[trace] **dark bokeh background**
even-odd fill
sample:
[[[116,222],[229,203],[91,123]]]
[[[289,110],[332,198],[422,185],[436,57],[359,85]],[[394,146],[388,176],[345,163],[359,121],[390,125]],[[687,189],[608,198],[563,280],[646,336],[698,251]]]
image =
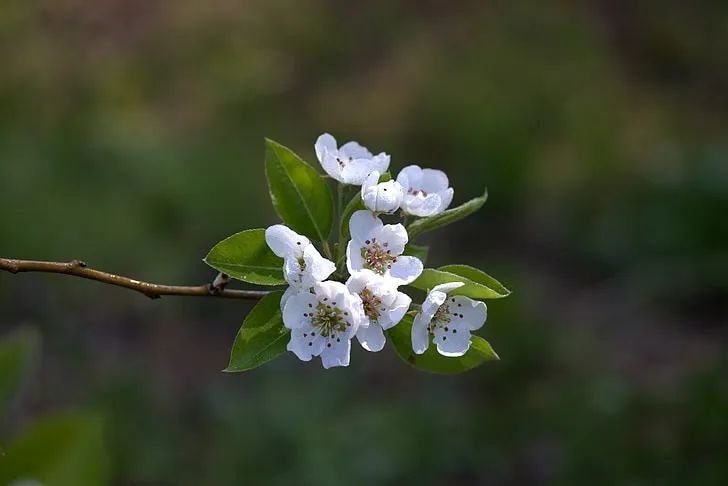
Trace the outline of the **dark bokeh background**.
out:
[[[180,0],[16,1],[0,6],[0,256],[58,260],[82,258],[95,267],[161,282],[203,283],[215,276],[200,260],[215,242],[241,229],[266,226],[276,221],[263,178],[263,136],[281,141],[314,163],[312,142],[323,130],[392,154],[394,170],[412,162],[447,170],[460,203],[489,187],[490,200],[477,216],[428,238],[433,247],[431,264],[469,263],[489,271],[516,292],[507,300],[490,302],[490,319],[483,332],[503,359],[456,378],[423,375],[405,366],[390,349],[377,356],[355,350],[352,368],[327,372],[289,357],[245,375],[223,375],[230,346],[249,304],[170,298],[154,302],[127,291],[58,276],[0,274],[0,327],[4,333],[23,325],[39,328],[43,341],[42,363],[7,418],[1,444],[45,415],[73,409],[103,417],[112,484],[726,484],[728,476],[728,361],[726,355],[728,312],[728,3],[719,1],[557,1],[509,2],[381,0],[372,2]]]

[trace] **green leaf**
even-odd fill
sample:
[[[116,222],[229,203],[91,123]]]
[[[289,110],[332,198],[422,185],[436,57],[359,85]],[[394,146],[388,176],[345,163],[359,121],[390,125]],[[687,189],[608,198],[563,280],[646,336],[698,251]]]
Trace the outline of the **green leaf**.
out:
[[[252,229],[237,233],[223,240],[214,246],[203,261],[213,268],[228,275],[233,278],[258,285],[282,285],[286,283],[283,274],[283,260],[274,254],[267,245],[265,238],[265,229]]]
[[[21,328],[8,334],[4,335],[0,341],[0,415],[5,416],[3,412],[9,408],[36,363],[40,347],[40,335],[34,328]]]
[[[511,292],[496,280],[483,272],[472,267],[461,265],[451,265],[437,269],[425,269],[419,278],[410,285],[416,288],[428,291],[441,284],[453,282],[463,282],[465,285],[448,293],[451,295],[460,295],[480,300],[485,299],[495,299],[507,297]]]
[[[276,211],[284,222],[293,230],[321,242],[327,241],[333,224],[333,199],[328,186],[323,178],[310,166],[288,148],[270,139],[266,139],[265,169],[272,201]]]
[[[413,321],[412,316],[406,316],[398,325],[387,331],[389,337],[399,357],[418,370],[438,374],[459,374],[472,369],[486,362],[499,360],[498,356],[488,342],[479,336],[472,336],[470,349],[464,356],[455,358],[442,356],[437,351],[435,345],[431,343],[427,351],[421,355],[416,355],[412,349],[411,332]]]
[[[429,254],[429,247],[425,246],[421,246],[410,244],[407,245],[403,254],[409,256],[414,256],[418,258],[424,264],[426,261]]]
[[[446,272],[457,275],[477,284],[485,287],[495,292],[499,295],[499,298],[506,297],[511,294],[511,291],[494,278],[482,271],[469,265],[455,264],[444,266],[439,268],[440,271]]]
[[[40,484],[59,486],[93,486],[109,484],[109,461],[103,438],[103,424],[100,418],[94,415],[85,415],[76,413],[46,418],[37,422],[7,448],[0,459],[0,484],[9,484],[18,480],[35,481]]]
[[[458,221],[468,216],[481,208],[486,202],[488,195],[487,188],[481,197],[475,198],[455,208],[450,209],[434,216],[418,219],[409,225],[407,229],[411,242],[420,235],[426,232],[431,231]]]
[[[349,223],[352,215],[357,211],[366,209],[366,208],[361,197],[361,191],[357,191],[357,193],[349,202],[345,207],[342,213],[341,240],[346,241],[349,239],[350,233]],[[381,183],[390,181],[392,178],[390,172],[385,172],[380,176],[379,181]]]
[[[283,324],[280,303],[283,292],[277,291],[266,296],[258,303],[246,318],[235,340],[226,372],[238,372],[247,371],[258,367],[274,359],[285,352],[289,339],[290,332]]]

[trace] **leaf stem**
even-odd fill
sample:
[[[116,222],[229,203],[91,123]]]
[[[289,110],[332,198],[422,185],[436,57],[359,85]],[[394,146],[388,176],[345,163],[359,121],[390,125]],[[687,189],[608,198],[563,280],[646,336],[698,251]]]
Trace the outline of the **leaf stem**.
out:
[[[336,238],[337,240],[335,248],[336,248],[335,261],[337,268],[337,273],[340,274],[342,269],[340,265],[344,254],[344,243],[341,235],[343,226],[344,208],[345,185],[339,182],[337,185],[337,190],[336,211],[338,222],[337,227]]]
[[[343,226],[343,222],[344,188],[344,184],[338,182],[337,187],[337,206],[338,226],[339,244],[340,242],[340,237],[342,230]]]
[[[54,262],[0,258],[0,269],[14,274],[27,272],[54,273],[69,275],[96,281],[111,285],[138,291],[150,298],[157,299],[163,296],[212,297],[235,299],[243,299],[258,300],[269,294],[269,291],[233,290],[225,288],[229,280],[225,274],[219,274],[211,284],[195,286],[177,286],[157,284],[142,281],[89,268],[86,263],[80,260],[75,260],[68,262]]]
[[[322,241],[322,244],[324,253],[328,259],[333,259],[334,257],[330,246],[328,241]]]

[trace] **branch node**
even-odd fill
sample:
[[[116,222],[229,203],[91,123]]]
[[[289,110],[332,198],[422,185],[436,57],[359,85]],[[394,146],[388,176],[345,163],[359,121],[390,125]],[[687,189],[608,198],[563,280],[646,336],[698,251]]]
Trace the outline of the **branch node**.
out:
[[[223,292],[226,287],[230,282],[230,278],[227,274],[220,272],[215,278],[212,284],[208,286],[208,290],[211,295],[218,295]]]

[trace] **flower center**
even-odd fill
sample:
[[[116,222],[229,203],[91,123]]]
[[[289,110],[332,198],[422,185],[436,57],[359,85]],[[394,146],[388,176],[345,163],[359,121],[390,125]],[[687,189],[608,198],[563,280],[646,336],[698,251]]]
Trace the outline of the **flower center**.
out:
[[[337,307],[335,303],[329,304],[323,302],[319,302],[316,307],[316,311],[312,318],[312,325],[319,329],[320,335],[324,337],[329,337],[340,332],[344,332],[349,325],[343,317],[348,314]]]
[[[385,274],[388,269],[391,269],[392,265],[397,262],[397,257],[392,255],[390,250],[386,249],[389,245],[387,242],[382,245],[376,242],[376,238],[365,242],[368,246],[362,248],[361,255],[364,261],[364,267],[377,273],[381,274]]]
[[[369,289],[365,287],[359,294],[362,300],[364,311],[366,316],[373,322],[377,322],[381,313],[380,308],[382,304],[382,300],[378,297]]]
[[[336,160],[342,169],[345,167],[347,162],[350,162],[354,159],[352,157],[348,157],[348,159],[347,161],[347,157],[336,157]]]
[[[429,333],[433,333],[436,328],[440,327],[444,327],[452,321],[450,314],[450,309],[449,304],[445,303],[439,307],[434,316],[428,328]]]
[[[428,193],[426,191],[418,189],[411,188],[409,191],[410,194],[414,196],[422,195],[423,197],[427,197],[428,195]]]

